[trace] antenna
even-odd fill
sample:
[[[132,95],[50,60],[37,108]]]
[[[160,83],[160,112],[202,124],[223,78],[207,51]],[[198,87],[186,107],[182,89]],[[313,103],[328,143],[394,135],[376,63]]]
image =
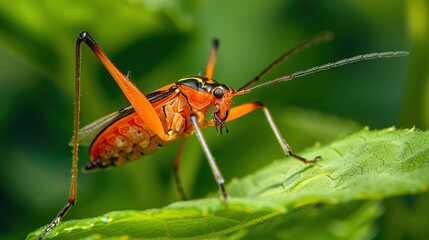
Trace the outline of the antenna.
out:
[[[241,95],[246,94],[254,90],[270,85],[281,82],[292,80],[292,79],[316,73],[321,71],[325,71],[333,68],[338,67],[349,64],[368,60],[386,58],[401,57],[409,55],[409,52],[405,51],[393,51],[395,52],[389,51],[391,52],[371,53],[363,55],[359,55],[349,58],[344,59],[331,63],[329,63],[311,68],[303,71],[299,71],[285,76],[280,77],[275,79],[247,89],[237,91],[235,95]]]
[[[282,55],[277,59],[269,65],[261,72],[255,77],[243,86],[241,87],[237,90],[238,92],[251,85],[258,81],[264,75],[271,70],[277,65],[291,56],[305,49],[318,43],[325,42],[332,40],[334,35],[332,32],[326,31],[328,32],[323,32],[316,35],[312,37],[297,45]]]

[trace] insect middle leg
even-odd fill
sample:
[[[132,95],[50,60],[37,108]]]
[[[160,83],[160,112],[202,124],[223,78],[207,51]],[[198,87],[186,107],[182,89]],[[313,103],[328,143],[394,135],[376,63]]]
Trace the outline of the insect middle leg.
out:
[[[176,185],[176,189],[179,196],[180,196],[181,200],[187,200],[186,194],[185,194],[181,179],[179,175],[179,169],[182,158],[183,150],[183,148],[185,144],[185,139],[183,139],[180,143],[179,147],[174,164],[173,169],[174,177]]]
[[[283,137],[282,136],[271,115],[267,107],[263,103],[259,102],[252,102],[250,103],[244,104],[233,108],[230,110],[228,118],[226,121],[228,122],[241,117],[257,109],[262,108],[266,118],[278,141],[285,154],[303,162],[306,164],[312,165],[316,164],[317,160],[321,158],[318,156],[313,159],[309,160],[293,153]],[[207,123],[208,126],[213,126],[214,122],[212,120]]]
[[[198,126],[197,119],[196,115],[192,114],[191,113],[190,119],[194,127],[197,138],[200,143],[205,154],[213,174],[216,181],[221,191],[222,196],[225,202],[227,201],[227,194],[224,185],[224,179],[219,169],[213,156],[210,151],[206,142],[202,134],[200,127]]]

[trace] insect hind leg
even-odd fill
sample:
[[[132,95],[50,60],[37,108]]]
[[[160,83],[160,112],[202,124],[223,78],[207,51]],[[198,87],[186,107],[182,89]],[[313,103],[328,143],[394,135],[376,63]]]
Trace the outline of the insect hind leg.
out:
[[[62,218],[66,215],[70,208],[74,205],[75,201],[75,199],[69,199],[69,200],[66,205],[65,205],[54,219],[40,234],[38,238],[40,240],[42,240],[47,233],[49,232],[59,224]]]

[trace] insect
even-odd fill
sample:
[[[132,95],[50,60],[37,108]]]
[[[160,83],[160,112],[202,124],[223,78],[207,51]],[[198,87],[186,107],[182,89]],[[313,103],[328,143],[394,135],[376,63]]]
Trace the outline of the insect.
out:
[[[328,32],[322,33],[310,38],[283,54],[255,77],[237,90],[216,81],[212,78],[219,44],[217,38],[212,41],[207,65],[204,74],[196,76],[185,77],[145,95],[130,81],[129,74],[124,75],[113,64],[88,32],[82,31],[79,35],[76,42],[76,68],[73,146],[71,189],[68,201],[51,223],[41,233],[38,238],[41,239],[59,223],[76,201],[78,150],[78,144],[90,144],[90,163],[83,167],[85,171],[116,167],[154,152],[161,147],[169,144],[180,138],[186,138],[194,134],[197,136],[225,202],[228,196],[224,186],[225,181],[201,132],[202,129],[214,126],[219,135],[228,130],[226,123],[241,117],[257,109],[262,110],[273,132],[285,154],[310,165],[314,165],[319,157],[312,159],[306,159],[291,152],[290,148],[279,131],[267,107],[262,102],[251,102],[235,107],[231,107],[232,97],[247,94],[257,89],[296,78],[348,64],[360,61],[374,59],[406,56],[408,53],[404,51],[375,53],[361,55],[326,64],[288,75],[251,87],[263,76],[281,62],[300,51],[312,45],[330,40],[333,35]],[[102,63],[117,83],[131,105],[104,117],[84,127],[79,130],[81,47],[82,43],[86,44]],[[174,173],[179,194],[186,198],[178,174],[180,160],[179,153],[174,165]],[[210,109],[212,109],[210,119],[206,120]],[[179,152],[184,147],[182,143]]]

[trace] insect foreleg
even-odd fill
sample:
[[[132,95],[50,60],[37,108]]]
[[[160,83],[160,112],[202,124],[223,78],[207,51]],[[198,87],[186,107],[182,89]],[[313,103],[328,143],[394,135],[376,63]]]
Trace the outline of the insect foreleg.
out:
[[[298,160],[311,165],[315,164],[319,156],[311,160],[308,160],[302,157],[291,152],[290,148],[281,134],[273,120],[271,115],[268,109],[265,105],[260,102],[253,102],[245,104],[230,109],[228,117],[226,122],[228,122],[241,117],[257,109],[262,108],[266,118],[278,141],[284,152],[287,156],[291,156]],[[210,120],[207,124],[207,126],[214,126],[213,120]]]
[[[282,136],[276,125],[273,120],[271,115],[267,107],[261,103],[261,107],[264,112],[265,115],[267,120],[277,139],[285,154],[303,162],[307,164],[314,165],[320,157],[321,156],[318,156],[312,160],[308,160],[298,155],[292,153],[289,146],[288,145],[285,140]]]

